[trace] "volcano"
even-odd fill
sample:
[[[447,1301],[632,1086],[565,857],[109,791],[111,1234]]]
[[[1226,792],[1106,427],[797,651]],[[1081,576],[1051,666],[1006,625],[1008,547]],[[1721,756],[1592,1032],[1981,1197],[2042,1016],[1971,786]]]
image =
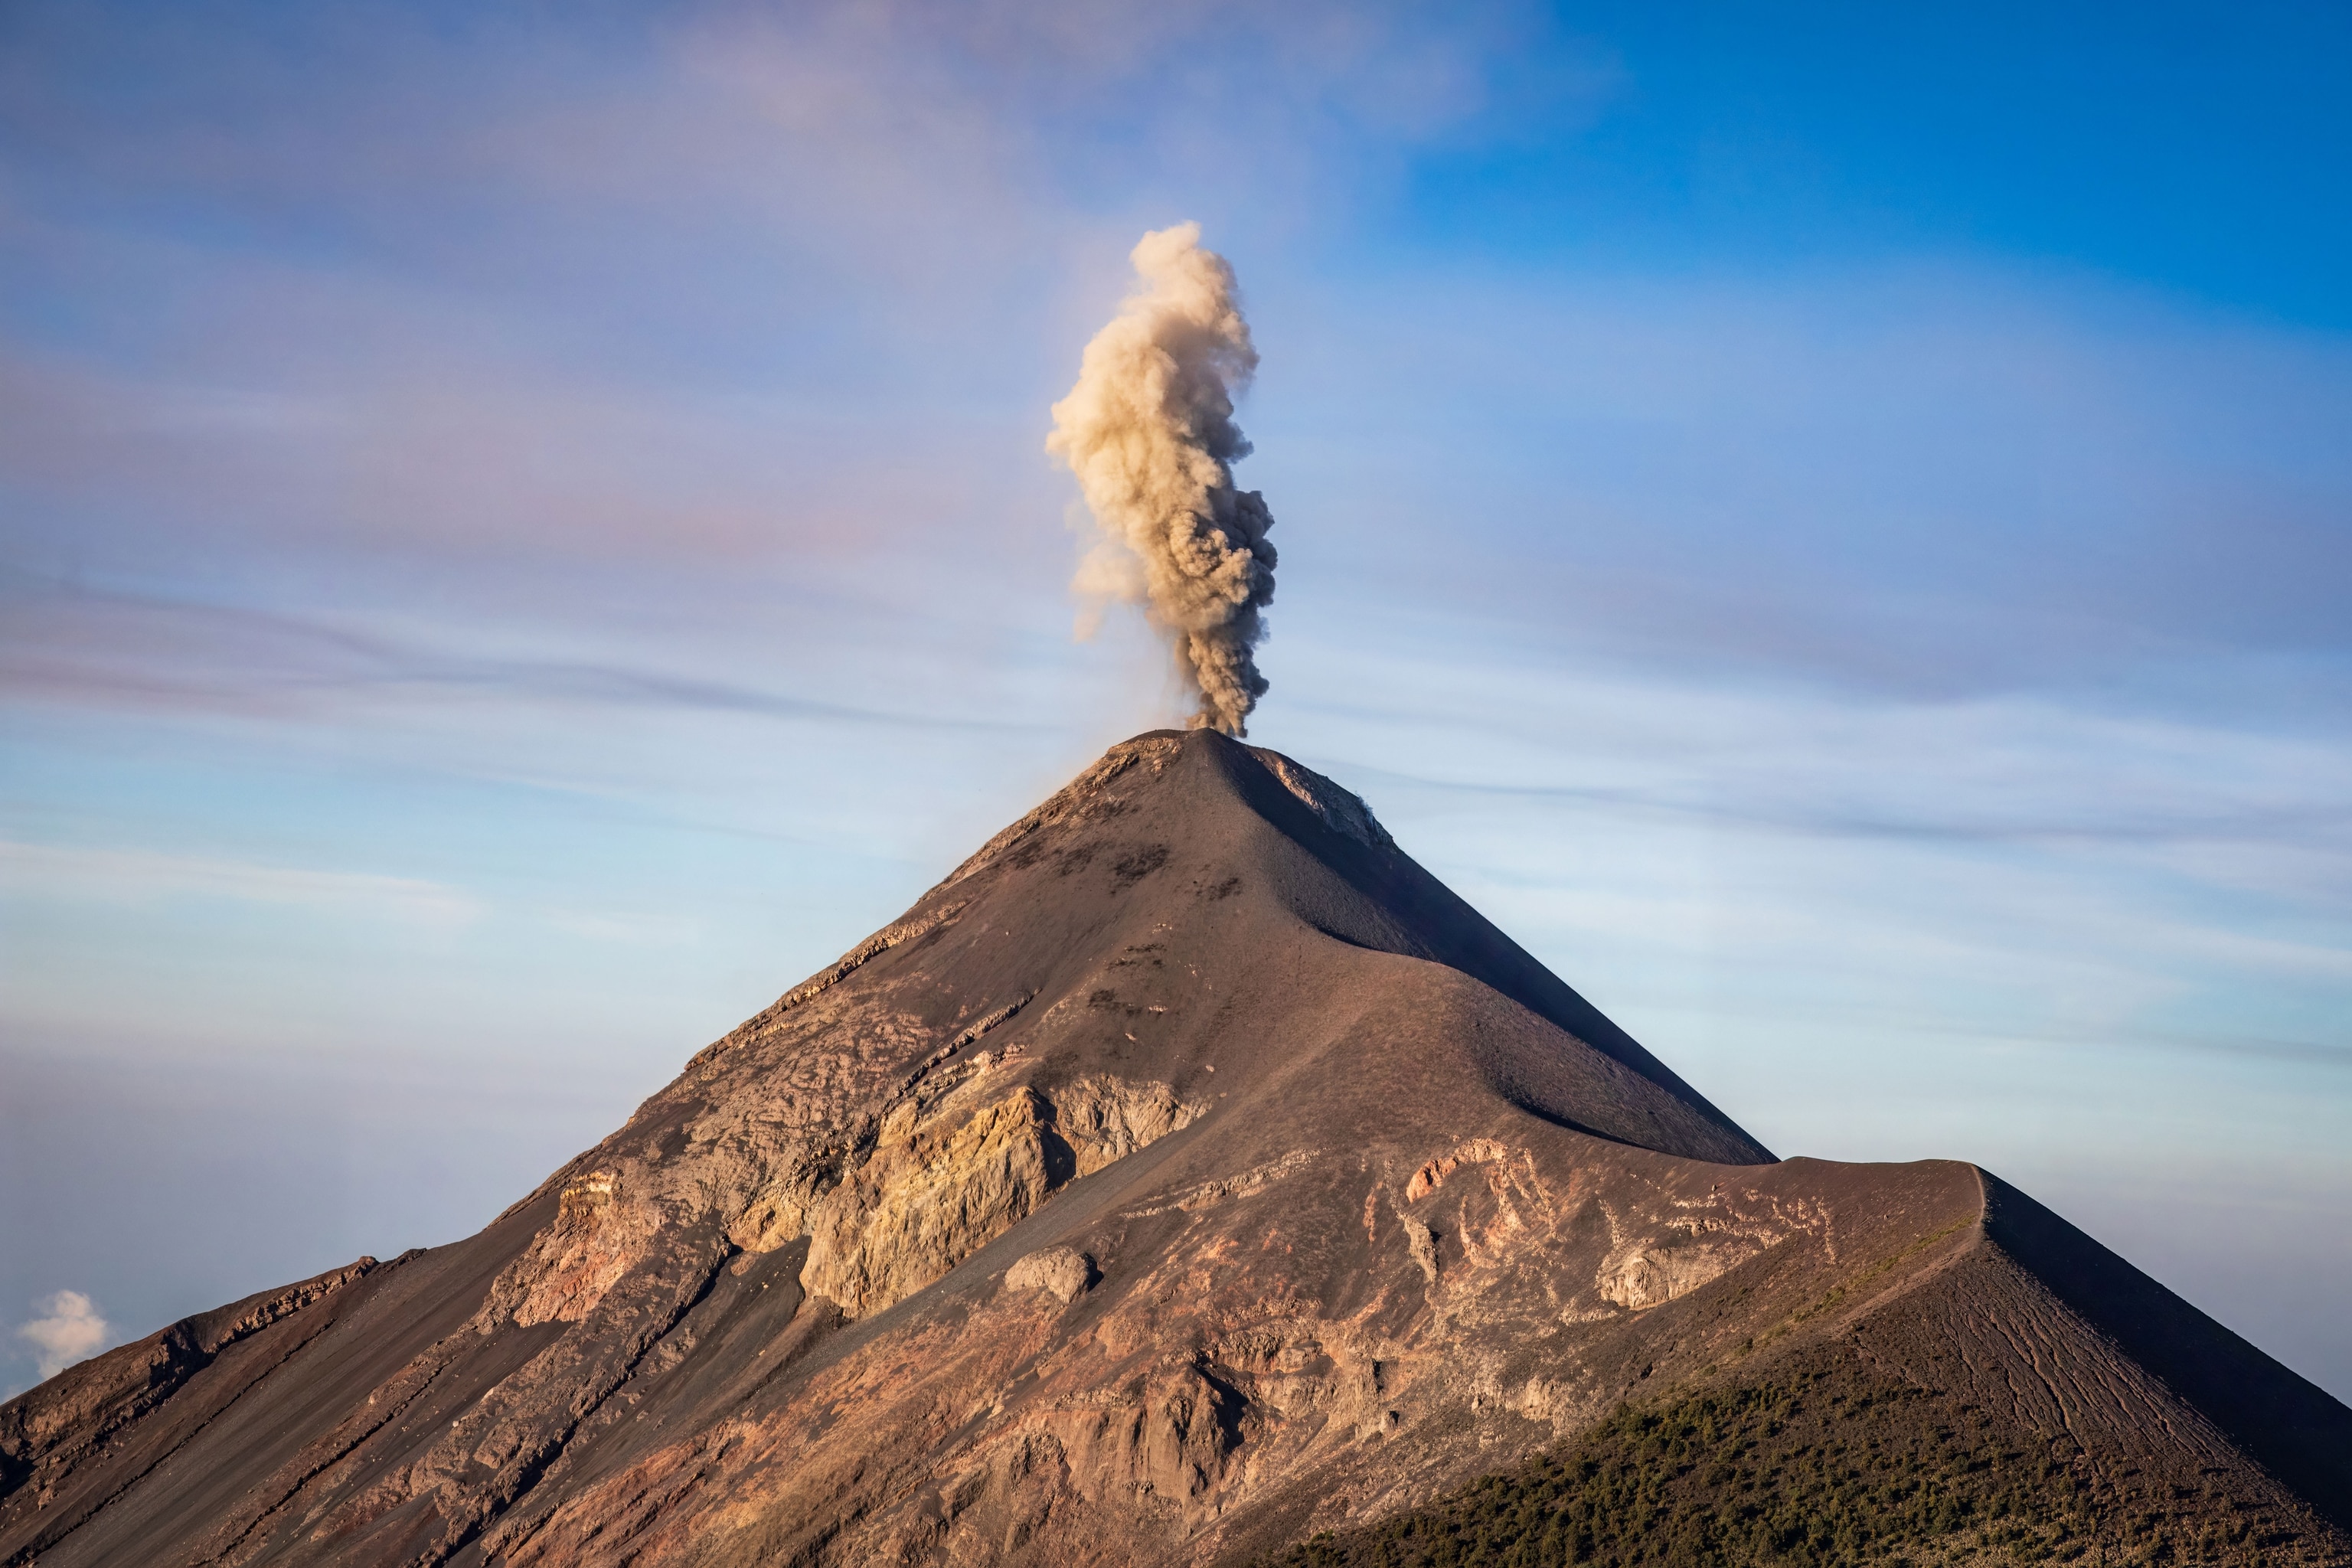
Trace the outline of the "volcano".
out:
[[[626,1122],[471,1238],[264,1291],[71,1368],[0,1409],[0,1563],[52,1565],[984,1563],[2128,1561],[2352,1563],[2352,1413],[1996,1177],[1966,1163],[1845,1164],[1773,1154],[1403,854],[1357,796],[1278,754],[1201,731],[1130,740],[988,844],[894,922],[697,1056]]]

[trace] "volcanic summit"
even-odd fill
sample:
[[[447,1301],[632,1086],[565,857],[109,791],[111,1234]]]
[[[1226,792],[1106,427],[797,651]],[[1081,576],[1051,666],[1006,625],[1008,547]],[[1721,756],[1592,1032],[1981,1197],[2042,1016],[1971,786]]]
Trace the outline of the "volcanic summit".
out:
[[[2352,1414],[2020,1193],[1968,1163],[1843,1164],[1773,1154],[1403,854],[1355,795],[1282,756],[1202,729],[1129,740],[981,849],[896,921],[699,1054],[626,1122],[471,1238],[261,1292],[72,1368],[0,1408],[0,1563],[10,1564],[592,1564],[2008,1561],[2352,1562]]]

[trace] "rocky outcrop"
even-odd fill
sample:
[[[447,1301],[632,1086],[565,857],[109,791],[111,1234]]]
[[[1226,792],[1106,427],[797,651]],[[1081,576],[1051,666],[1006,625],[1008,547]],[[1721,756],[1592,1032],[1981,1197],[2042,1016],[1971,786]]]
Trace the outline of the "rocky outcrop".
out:
[[[1360,798],[1328,778],[1278,753],[1261,748],[1251,748],[1253,754],[1297,799],[1314,812],[1327,827],[1370,849],[1393,849],[1393,841]]]
[[[805,1213],[810,1247],[801,1283],[811,1295],[829,1299],[851,1320],[882,1310],[932,1282],[1034,1211],[1066,1181],[1095,1173],[1177,1130],[1201,1113],[1164,1083],[1130,1084],[1101,1074],[1085,1076],[1057,1089],[1052,1099],[1027,1085],[977,1104],[974,1094],[1012,1065],[980,1061],[971,1078],[924,1112],[922,1101],[904,1101],[887,1116],[861,1163]]]
[[[1065,1303],[1073,1301],[1091,1285],[1095,1273],[1093,1260],[1085,1254],[1068,1247],[1055,1247],[1027,1255],[1015,1263],[1005,1274],[1006,1289],[1045,1290]]]
[[[811,1247],[801,1282],[808,1293],[833,1300],[851,1319],[883,1310],[936,1279],[1038,1207],[1052,1186],[1045,1149],[1053,1109],[1037,1093],[1025,1089],[992,1103],[921,1122],[912,1105],[901,1106],[882,1126],[877,1146],[863,1164],[819,1204],[811,1219]]]

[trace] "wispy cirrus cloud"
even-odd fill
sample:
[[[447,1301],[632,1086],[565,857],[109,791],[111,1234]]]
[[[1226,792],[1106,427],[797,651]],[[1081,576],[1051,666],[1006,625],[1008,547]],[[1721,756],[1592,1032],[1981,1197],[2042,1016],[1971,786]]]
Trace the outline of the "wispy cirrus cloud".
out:
[[[14,600],[0,636],[0,690],[17,700],[186,713],[205,710],[295,721],[352,716],[358,708],[476,699],[541,707],[653,709],[862,725],[1001,730],[1020,721],[948,707],[927,711],[913,702],[894,710],[790,694],[740,682],[586,658],[450,646],[456,628],[414,626],[402,633],[255,608],[45,586]]]
[[[0,892],[11,898],[150,903],[168,900],[226,900],[334,910],[338,913],[448,926],[467,923],[485,912],[478,900],[459,889],[420,879],[362,872],[268,865],[227,858],[123,848],[0,841]]]

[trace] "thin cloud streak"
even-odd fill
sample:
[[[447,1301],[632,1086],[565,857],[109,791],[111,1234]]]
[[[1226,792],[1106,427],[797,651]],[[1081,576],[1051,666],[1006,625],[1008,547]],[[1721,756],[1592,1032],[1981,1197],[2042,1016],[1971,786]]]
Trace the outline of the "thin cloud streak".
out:
[[[2281,842],[2305,844],[2315,837],[2352,837],[2352,809],[2327,803],[2290,809],[2237,809],[2204,805],[2197,815],[2163,819],[2103,820],[2087,805],[2076,818],[2044,816],[1987,821],[1836,811],[1795,799],[1772,807],[1738,805],[1711,786],[1706,798],[1686,798],[1661,787],[1487,783],[1391,771],[1360,763],[1349,774],[1363,782],[1363,792],[1378,792],[1383,784],[1441,795],[1577,804],[1714,820],[1827,838],[1885,839],[1955,845],[2068,846],[2075,844],[2132,847],[2255,846]],[[1370,710],[1330,710],[1360,720],[1383,717]]]
[[[0,689],[25,700],[184,712],[192,708],[294,717],[326,713],[372,697],[485,694],[524,703],[651,708],[924,729],[1001,731],[1045,728],[996,715],[893,710],[803,698],[692,676],[584,661],[455,654],[297,616],[236,606],[188,603],[85,591],[19,601],[0,637]]]
[[[0,838],[0,897],[73,901],[94,900],[142,903],[177,898],[226,900],[321,909],[446,926],[470,923],[485,912],[481,902],[462,889],[414,879],[366,873],[263,865],[228,859],[121,848],[22,843]]]

